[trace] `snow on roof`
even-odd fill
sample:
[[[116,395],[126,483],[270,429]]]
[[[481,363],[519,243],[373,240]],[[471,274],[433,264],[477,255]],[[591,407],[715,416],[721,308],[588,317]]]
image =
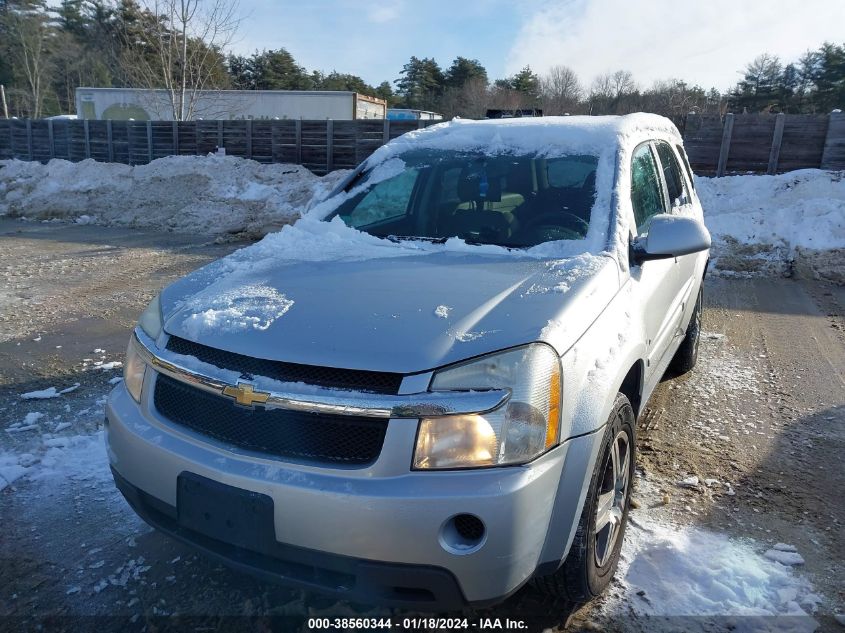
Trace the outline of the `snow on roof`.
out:
[[[529,118],[474,120],[457,119],[405,134],[376,151],[370,160],[370,164],[411,149],[421,148],[444,149],[476,149],[490,153],[527,152],[548,156],[577,152],[603,154],[620,146],[633,148],[636,144],[651,138],[667,138],[680,143],[681,137],[675,125],[667,118],[653,114],[638,113],[622,116],[564,116]]]

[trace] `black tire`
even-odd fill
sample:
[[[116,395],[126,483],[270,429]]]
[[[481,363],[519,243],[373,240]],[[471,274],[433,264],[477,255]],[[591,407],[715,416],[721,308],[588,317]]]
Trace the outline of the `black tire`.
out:
[[[616,398],[605,429],[599,456],[592,474],[590,486],[574,539],[566,560],[556,572],[534,579],[535,585],[541,592],[577,605],[584,604],[600,594],[610,582],[616,570],[627,523],[636,454],[634,429],[635,417],[632,407],[626,396],[620,393]],[[600,534],[596,533],[597,514],[599,498],[612,490],[607,477],[608,467],[612,467],[612,448],[622,436],[627,444],[627,485],[624,491],[613,496],[621,506],[616,536],[612,545],[602,548]]]
[[[669,367],[671,373],[675,375],[682,375],[692,370],[696,365],[698,357],[702,317],[703,293],[703,283],[700,288],[695,306],[683,340],[671,361]]]

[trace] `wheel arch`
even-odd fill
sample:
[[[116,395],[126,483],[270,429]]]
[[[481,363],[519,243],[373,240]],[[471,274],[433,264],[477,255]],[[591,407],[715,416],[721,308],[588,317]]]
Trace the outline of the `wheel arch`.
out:
[[[622,380],[617,392],[626,396],[631,404],[636,418],[641,414],[643,389],[645,364],[642,359],[639,359],[632,364]]]

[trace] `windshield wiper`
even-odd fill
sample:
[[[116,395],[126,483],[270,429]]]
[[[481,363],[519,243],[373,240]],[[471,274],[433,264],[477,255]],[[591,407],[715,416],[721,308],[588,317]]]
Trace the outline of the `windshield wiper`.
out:
[[[464,240],[467,244],[474,245],[492,245],[502,247],[508,249],[523,249],[527,246],[522,244],[517,244],[498,242],[488,242],[475,240],[465,239]]]
[[[440,244],[446,242],[448,238],[440,237],[419,236],[397,235],[388,235],[384,237],[391,241],[397,242],[408,241],[417,241],[417,240]]]

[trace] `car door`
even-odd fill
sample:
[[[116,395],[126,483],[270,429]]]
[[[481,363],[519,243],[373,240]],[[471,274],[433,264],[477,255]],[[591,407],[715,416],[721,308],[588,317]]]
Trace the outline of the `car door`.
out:
[[[642,306],[647,348],[646,367],[647,378],[653,378],[656,371],[662,372],[664,358],[673,341],[680,318],[676,303],[680,288],[678,265],[674,258],[645,261],[631,268],[631,276],[636,288],[636,293]],[[652,216],[668,212],[667,193],[660,171],[660,166],[653,144],[649,142],[639,145],[633,152],[631,160],[631,203],[638,237],[646,237]]]
[[[670,213],[676,215],[695,216],[699,215],[695,207],[698,202],[683,173],[680,160],[676,151],[671,145],[663,141],[658,141],[654,143],[670,207]],[[693,294],[697,287],[696,265],[700,254],[695,253],[677,257],[678,287],[679,294],[672,303],[675,307],[679,306],[682,315],[687,316],[691,314],[697,295]],[[680,326],[686,325],[686,321],[682,316]]]

